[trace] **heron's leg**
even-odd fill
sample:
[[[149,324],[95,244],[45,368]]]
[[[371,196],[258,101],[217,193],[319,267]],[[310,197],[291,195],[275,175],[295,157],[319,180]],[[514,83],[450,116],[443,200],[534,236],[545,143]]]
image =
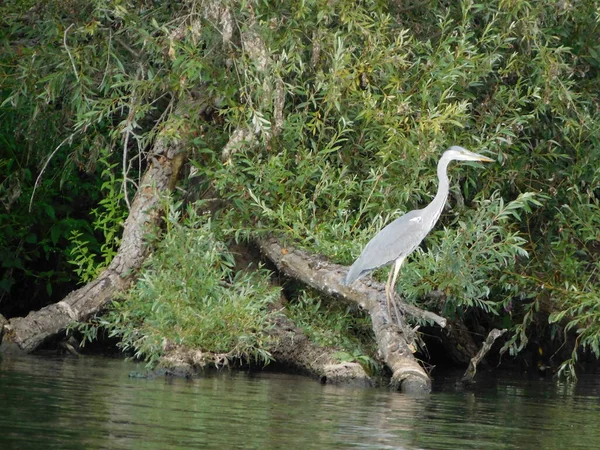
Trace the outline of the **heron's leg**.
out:
[[[391,305],[392,301],[391,290],[391,284],[393,276],[394,268],[392,268],[389,273],[385,288],[386,303],[388,318],[389,323],[393,323],[393,318],[391,312]]]
[[[400,317],[398,309],[394,299],[395,291],[395,286],[400,268],[402,265],[405,258],[401,257],[396,260],[393,268],[390,272],[386,286],[386,295],[388,314],[391,323],[392,322],[391,307],[393,305],[396,316],[397,321],[400,325]]]

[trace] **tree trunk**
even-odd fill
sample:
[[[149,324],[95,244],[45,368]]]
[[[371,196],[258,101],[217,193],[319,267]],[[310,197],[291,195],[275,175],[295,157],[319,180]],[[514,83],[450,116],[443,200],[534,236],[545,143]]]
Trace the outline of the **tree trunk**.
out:
[[[431,380],[425,371],[416,360],[411,350],[415,345],[413,333],[406,329],[402,330],[396,325],[389,323],[385,309],[384,290],[380,283],[371,282],[370,286],[363,282],[357,283],[355,288],[341,285],[347,267],[333,264],[296,249],[283,247],[274,239],[258,242],[262,252],[282,271],[316,289],[329,295],[339,295],[358,304],[369,312],[381,356],[393,373],[391,383],[393,387],[402,391],[417,394],[431,392]],[[438,316],[412,307],[414,314],[428,317],[443,325],[446,321]],[[404,304],[404,312],[408,309]]]
[[[158,207],[160,196],[173,187],[185,155],[177,146],[172,146],[159,138],[150,157],[151,161],[133,201],[129,215],[124,225],[122,241],[117,254],[107,269],[102,272],[98,278],[79,289],[72,292],[60,302],[47,306],[24,317],[10,319],[4,326],[4,337],[0,346],[0,352],[31,352],[40,346],[43,342],[64,331],[71,322],[84,321],[107,305],[116,293],[125,290],[130,284],[145,259],[146,254],[144,240],[144,235],[151,225],[157,224],[159,219]]]
[[[314,344],[293,322],[283,315],[279,315],[276,320],[275,326],[271,332],[275,342],[270,352],[277,364],[293,368],[301,372],[316,376],[323,384],[337,384],[352,385],[364,387],[374,385],[373,381],[360,364],[351,362],[339,363],[334,356],[337,349],[324,347]],[[280,303],[277,307],[280,309],[284,307]]]

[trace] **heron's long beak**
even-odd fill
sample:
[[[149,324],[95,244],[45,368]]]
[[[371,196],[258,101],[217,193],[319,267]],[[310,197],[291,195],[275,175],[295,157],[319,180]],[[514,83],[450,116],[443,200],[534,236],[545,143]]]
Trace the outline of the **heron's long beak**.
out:
[[[484,162],[494,162],[494,160],[488,157],[482,155],[478,155],[479,157],[479,161]]]
[[[485,162],[494,162],[494,160],[490,158],[473,152],[469,152],[469,160]]]

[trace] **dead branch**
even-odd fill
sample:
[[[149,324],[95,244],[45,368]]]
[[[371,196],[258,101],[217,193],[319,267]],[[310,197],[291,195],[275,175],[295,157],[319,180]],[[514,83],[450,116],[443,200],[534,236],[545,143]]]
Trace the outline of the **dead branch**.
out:
[[[506,329],[501,330],[493,329],[489,333],[481,348],[477,354],[471,359],[468,367],[460,382],[463,384],[472,384],[476,373],[477,366],[481,360],[489,351],[496,340],[497,339],[506,333]]]

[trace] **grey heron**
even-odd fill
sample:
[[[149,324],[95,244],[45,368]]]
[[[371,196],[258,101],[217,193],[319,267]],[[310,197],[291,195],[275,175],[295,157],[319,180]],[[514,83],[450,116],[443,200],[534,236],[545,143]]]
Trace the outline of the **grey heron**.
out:
[[[396,310],[396,315],[399,320],[394,299],[394,289],[400,268],[405,258],[415,250],[437,222],[445,205],[449,191],[449,182],[447,174],[448,164],[452,161],[471,161],[494,162],[490,158],[469,151],[459,146],[453,146],[444,152],[438,163],[437,169],[438,183],[438,191],[432,202],[426,208],[411,211],[396,219],[385,227],[369,241],[358,258],[349,269],[344,281],[344,285],[349,285],[366,274],[380,267],[394,263],[394,267],[390,271],[385,289],[387,309],[390,323],[392,322],[391,308],[392,304]]]

